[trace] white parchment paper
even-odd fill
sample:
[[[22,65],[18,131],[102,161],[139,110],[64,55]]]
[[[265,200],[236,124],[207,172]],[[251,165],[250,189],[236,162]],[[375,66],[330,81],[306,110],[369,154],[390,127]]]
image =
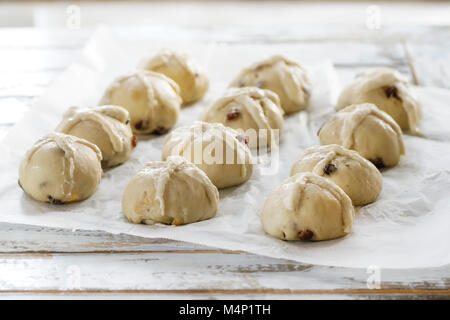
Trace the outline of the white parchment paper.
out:
[[[0,144],[0,166],[1,170],[0,191],[0,221],[71,229],[102,230],[113,233],[125,233],[145,237],[167,238],[227,249],[242,250],[272,257],[290,259],[306,263],[365,268],[370,265],[392,268],[408,268],[441,266],[450,262],[450,92],[442,89],[418,88],[424,116],[420,126],[427,138],[405,135],[406,154],[397,167],[383,170],[383,189],[378,201],[359,209],[355,219],[353,232],[342,239],[314,243],[304,242],[285,242],[266,235],[261,227],[259,215],[265,199],[272,189],[288,177],[291,165],[305,148],[318,143],[317,129],[334,111],[333,106],[339,87],[336,75],[331,63],[302,60],[302,52],[294,45],[252,45],[209,43],[183,38],[167,41],[142,37],[125,38],[101,27],[88,43],[78,62],[69,68],[36,103]],[[207,95],[202,102],[182,110],[177,126],[189,124],[197,120],[201,111],[221,94],[238,71],[250,63],[277,53],[305,62],[313,81],[314,91],[309,109],[286,118],[281,143],[279,169],[276,175],[261,175],[261,168],[257,167],[251,179],[241,186],[220,190],[219,211],[214,219],[178,227],[156,224],[151,226],[130,224],[121,213],[121,196],[127,182],[147,161],[160,160],[163,137],[139,137],[139,142],[130,160],[119,167],[107,170],[97,192],[86,201],[67,205],[52,205],[36,202],[22,192],[17,183],[19,162],[24,153],[37,139],[55,128],[65,110],[72,105],[91,106],[97,103],[106,87],[116,76],[133,69],[142,56],[150,55],[162,47],[185,50],[203,65],[210,77],[211,85]]]

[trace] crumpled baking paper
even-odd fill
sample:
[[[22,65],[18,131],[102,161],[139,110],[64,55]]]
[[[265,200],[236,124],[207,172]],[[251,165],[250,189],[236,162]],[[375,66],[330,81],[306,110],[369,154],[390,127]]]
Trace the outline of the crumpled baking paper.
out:
[[[101,230],[113,233],[122,233],[151,238],[166,238],[233,250],[241,250],[257,254],[315,264],[351,267],[410,268],[441,266],[450,262],[450,108],[450,92],[442,89],[430,88],[417,88],[423,107],[423,118],[419,126],[426,137],[404,136],[406,151],[398,166],[383,170],[383,189],[378,201],[357,210],[352,233],[341,239],[319,242],[285,242],[266,235],[262,228],[259,215],[265,199],[273,188],[289,176],[290,167],[304,149],[318,143],[316,132],[323,122],[335,112],[333,107],[339,88],[336,74],[331,63],[302,60],[302,52],[293,44],[223,44],[183,38],[166,41],[163,36],[159,39],[148,39],[142,36],[124,37],[106,28],[100,28],[89,41],[77,62],[66,70],[62,75],[11,130],[1,143],[0,221],[5,222],[74,229]],[[264,175],[263,165],[256,167],[250,180],[239,186],[221,190],[218,214],[209,220],[177,227],[158,224],[149,226],[130,224],[121,213],[121,199],[123,191],[130,178],[148,161],[160,160],[163,137],[153,136],[141,136],[130,160],[121,166],[106,171],[97,192],[86,201],[65,205],[53,205],[37,202],[24,194],[17,184],[19,163],[26,150],[40,137],[54,129],[69,106],[95,106],[109,83],[117,76],[133,69],[143,56],[152,54],[163,47],[187,51],[203,66],[210,78],[210,89],[203,101],[181,110],[178,126],[190,124],[199,118],[200,113],[218,97],[241,68],[273,54],[282,54],[305,63],[313,82],[312,102],[308,110],[286,117],[285,128],[281,138],[279,169],[275,175]]]

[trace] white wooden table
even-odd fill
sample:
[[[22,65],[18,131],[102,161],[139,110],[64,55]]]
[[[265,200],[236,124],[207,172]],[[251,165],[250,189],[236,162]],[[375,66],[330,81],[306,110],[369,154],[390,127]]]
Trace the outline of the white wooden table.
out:
[[[0,298],[180,298],[226,298],[287,299],[310,298],[450,298],[450,265],[438,268],[394,270],[381,269],[379,289],[370,285],[371,270],[310,265],[284,260],[279,260],[242,252],[230,251],[163,239],[148,239],[125,235],[113,235],[102,232],[76,231],[7,224],[0,225]],[[214,37],[230,44],[244,42],[273,43],[294,42],[304,47],[305,52],[322,59],[331,58],[344,82],[364,68],[381,65],[398,68],[417,84],[450,88],[450,26],[429,26],[387,27],[377,30],[347,26],[294,27],[282,25],[263,29],[238,26],[213,28],[201,25],[190,28],[190,32],[206,37]],[[0,29],[0,137],[4,136],[8,130],[58,76],[74,59],[91,33],[92,29],[80,30],[23,28],[25,29]]]

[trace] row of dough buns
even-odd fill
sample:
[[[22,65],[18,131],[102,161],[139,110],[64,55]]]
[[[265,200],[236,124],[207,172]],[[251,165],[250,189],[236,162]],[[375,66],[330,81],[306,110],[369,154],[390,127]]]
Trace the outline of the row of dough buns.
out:
[[[109,105],[89,108],[72,107],[65,113],[61,122],[53,132],[38,140],[21,161],[19,169],[19,184],[26,193],[36,200],[56,204],[60,204],[83,200],[92,195],[96,190],[103,175],[103,168],[109,168],[120,164],[128,160],[132,151],[137,144],[137,138],[132,133],[128,111],[122,107]]]
[[[132,133],[164,133],[176,123],[180,106],[182,102],[180,95],[189,103],[201,98],[207,89],[208,81],[204,73],[199,70],[198,66],[185,55],[164,51],[144,62],[139,70],[119,78],[114,81],[105,92],[98,107],[88,108],[71,107],[64,115],[63,119],[54,132],[40,139],[27,153],[20,164],[19,173],[19,184],[28,195],[39,201],[61,204],[85,199],[92,195],[98,187],[103,168],[110,168],[121,164],[129,159],[131,152],[137,145],[137,137]]]
[[[131,179],[124,192],[122,206],[125,216],[133,223],[150,223],[159,222],[177,225],[199,221],[213,217],[217,210],[219,198],[217,189],[237,185],[250,179],[253,169],[253,162],[249,147],[260,147],[260,140],[251,141],[239,131],[267,129],[269,138],[265,143],[270,147],[272,143],[272,131],[283,129],[283,114],[306,109],[311,91],[310,82],[303,67],[280,56],[275,56],[243,70],[222,97],[204,111],[200,122],[173,130],[164,140],[162,161],[149,163]],[[197,101],[204,95],[208,86],[207,77],[185,56],[164,50],[158,55],[141,63],[141,69],[118,79],[107,89],[101,101],[104,106],[86,109],[70,108],[57,128],[58,133],[53,133],[38,141],[23,160],[20,168],[19,183],[25,191],[37,200],[55,203],[63,203],[85,199],[96,191],[103,169],[114,166],[127,161],[137,141],[133,133],[165,133],[176,124],[181,106]],[[320,143],[326,146],[308,148],[291,168],[291,177],[275,190],[265,202],[261,218],[264,229],[267,233],[285,240],[324,240],[343,236],[351,230],[354,214],[353,205],[364,205],[375,200],[380,192],[382,184],[381,175],[374,165],[379,167],[396,165],[404,149],[400,126],[387,114],[373,104],[363,103],[342,108],[319,132]],[[44,168],[46,156],[61,165],[54,173],[52,179],[43,179],[32,168]],[[201,155],[211,157],[215,162],[196,161],[193,151],[196,144],[201,144]],[[222,142],[222,157],[217,163],[216,148],[207,149],[216,139]],[[387,91],[401,91],[401,102],[407,99],[403,81]],[[82,178],[76,169],[86,167],[93,172]],[[415,131],[414,116],[409,116],[409,130]],[[225,156],[232,152],[235,163],[226,163]],[[396,92],[384,95],[389,98],[400,95]],[[50,166],[38,172],[50,172]],[[123,104],[123,108],[107,104]],[[402,110],[416,110],[413,106]]]
[[[336,108],[338,112],[322,126],[318,133],[321,145],[306,149],[300,157],[291,167],[291,177],[287,179],[271,193],[264,203],[261,219],[264,230],[269,234],[282,240],[326,240],[341,237],[350,232],[354,215],[353,206],[362,206],[375,201],[381,192],[382,184],[382,176],[377,168],[389,167],[397,165],[401,155],[405,153],[402,130],[408,130],[414,134],[418,133],[417,125],[421,114],[420,105],[410,85],[401,74],[391,68],[374,68],[356,76],[355,80],[342,91]]]
[[[44,139],[47,143],[38,142],[34,148],[40,149],[44,145],[51,144],[56,149],[61,151],[62,163],[69,162],[68,178],[65,171],[52,173],[57,181],[62,180],[62,187],[69,184],[78,185],[81,190],[86,185],[87,192],[72,192],[73,188],[65,188],[58,194],[45,189],[41,190],[45,196],[36,196],[36,192],[26,192],[36,199],[56,203],[63,203],[85,199],[91,195],[97,187],[100,179],[82,183],[72,174],[75,169],[100,167],[93,161],[79,161],[74,155],[82,152],[69,152],[61,146],[63,142],[74,146],[92,144],[97,153],[97,159],[103,168],[109,168],[122,163],[128,159],[138,140],[131,132],[142,134],[153,133],[161,134],[171,129],[176,123],[181,105],[194,102],[202,98],[208,87],[208,81],[205,74],[186,55],[164,50],[157,55],[141,62],[138,70],[117,79],[108,87],[99,103],[103,106],[85,109],[74,107],[70,108],[57,128],[58,133],[53,133]],[[208,140],[203,141],[203,134],[210,137],[222,135],[224,154],[232,152],[237,163],[229,164],[224,162],[209,164],[196,162],[195,166],[203,170],[216,187],[222,188],[236,185],[246,181],[251,177],[253,165],[250,151],[248,147],[248,137],[232,129],[245,129],[281,130],[283,126],[283,114],[300,110],[306,108],[311,90],[309,80],[303,67],[280,56],[275,56],[242,71],[232,85],[237,81],[240,88],[232,88],[210,108],[203,118],[206,122],[199,122],[190,127],[179,128],[166,137],[163,153],[163,158],[172,164],[173,160],[169,155],[178,154],[191,161],[186,150],[191,140],[201,140],[206,149]],[[26,170],[20,169],[20,185],[25,185],[24,190],[40,190],[44,185],[53,187],[56,183],[44,181],[27,189],[33,175]],[[24,159],[22,167],[27,168],[34,154]],[[174,218],[170,223],[177,224],[182,220]],[[221,124],[223,117],[233,122]],[[272,134],[266,142],[270,147]],[[191,221],[185,218],[183,224]],[[249,81],[254,76],[255,83]],[[247,78],[244,85],[242,77]],[[246,87],[254,84],[258,87]],[[43,162],[39,167],[46,167]]]
[[[122,201],[123,211],[128,220],[135,223],[150,223],[159,222],[177,225],[201,220],[213,216],[209,214],[194,215],[206,211],[197,205],[204,204],[205,199],[198,199],[199,190],[230,187],[243,183],[251,177],[253,169],[252,156],[249,147],[256,147],[262,144],[269,146],[279,142],[272,139],[274,132],[282,130],[285,110],[291,112],[300,110],[306,107],[309,99],[310,85],[305,70],[299,65],[282,57],[276,56],[242,71],[222,97],[221,97],[204,112],[200,120],[192,125],[178,128],[168,134],[163,142],[162,161],[149,163],[131,179],[124,193]],[[149,71],[142,71],[118,80],[110,86],[101,102],[137,105],[130,100],[134,96],[145,100],[132,110],[132,125],[135,132],[148,133],[163,133],[175,125],[179,102],[176,98],[176,93],[180,93],[184,103],[190,103],[199,99],[207,89],[206,77],[197,72],[185,72],[196,68],[193,64],[189,65],[185,55],[175,54],[164,50],[161,54],[142,62],[141,67]],[[147,78],[155,77],[154,71],[162,73],[176,82],[179,86],[179,90],[172,84],[171,96],[158,94],[129,94],[119,102],[117,97],[125,97],[125,93],[137,87],[123,88],[130,78],[136,78],[133,82],[145,87],[145,91],[157,92],[157,84]],[[192,175],[181,174],[187,167],[192,172],[202,171],[210,182],[203,179],[202,187],[191,187]],[[244,132],[249,129],[266,130],[267,136],[266,141],[250,139]],[[162,124],[152,111],[162,115],[169,104],[173,106],[172,111],[171,122]],[[146,116],[136,110],[153,110]],[[148,97],[159,98],[159,101],[149,102]],[[187,206],[184,211],[172,204]],[[174,191],[182,187],[186,188],[184,193]],[[208,203],[212,203],[213,197],[208,197]],[[284,98],[280,103],[279,94]],[[234,88],[236,81],[239,88]],[[197,209],[191,212],[190,207]],[[194,84],[193,78],[199,82]]]

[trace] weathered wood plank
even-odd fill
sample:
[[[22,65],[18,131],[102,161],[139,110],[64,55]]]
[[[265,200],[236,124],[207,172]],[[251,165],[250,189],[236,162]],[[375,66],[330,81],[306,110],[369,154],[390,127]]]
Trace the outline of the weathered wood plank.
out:
[[[434,291],[417,293],[417,291],[412,293],[386,293],[386,291],[378,292],[374,290],[363,294],[364,293],[334,292],[334,293],[318,291],[314,292],[307,292],[291,291],[284,293],[249,293],[245,294],[234,291],[217,293],[208,290],[206,293],[192,292],[177,292],[143,291],[139,292],[133,291],[120,291],[98,292],[86,291],[82,292],[78,291],[37,291],[21,292],[15,291],[0,293],[0,299],[5,300],[32,300],[36,299],[43,300],[80,300],[78,299],[87,300],[93,299],[108,300],[124,299],[141,300],[149,300],[153,299],[158,300],[190,300],[194,299],[201,300],[213,299],[224,300],[249,300],[253,299],[262,300],[347,300],[351,299],[366,300],[402,300],[407,299],[448,300],[450,299],[447,293],[439,294]]]
[[[34,226],[19,225],[2,223],[0,226],[0,252],[4,253],[13,252],[90,252],[140,251],[172,251],[179,250],[183,251],[196,250],[219,250],[216,248],[212,248],[195,244],[165,239],[152,239],[120,234],[116,235],[100,231],[77,231],[62,229],[47,228]]]
[[[200,254],[161,252],[137,253],[94,254],[90,253],[68,254],[0,254],[0,292],[7,293],[35,291],[45,293],[54,293],[65,290],[74,291],[78,290],[100,294],[112,291],[124,291],[121,293],[204,293],[227,293],[231,291],[236,294],[286,294],[290,293],[307,294],[326,293],[366,295],[372,292],[366,285],[371,274],[362,269],[340,268],[308,265],[243,253],[239,254],[229,254],[205,252]],[[440,268],[399,270],[386,269],[380,270],[380,294],[450,295],[450,266]]]
[[[370,296],[355,296],[335,294],[297,294],[293,293],[289,294],[268,294],[264,293],[258,294],[242,294],[230,292],[226,294],[220,293],[191,293],[175,292],[171,293],[153,292],[104,292],[100,293],[88,292],[36,292],[16,292],[0,293],[0,299],[5,300],[32,300],[36,299],[43,300],[80,300],[78,299],[87,300],[93,299],[98,300],[114,300],[118,299],[143,300],[190,300],[194,299],[199,300],[207,300],[211,299],[226,300],[248,300],[252,299],[265,300],[296,300],[333,299],[337,300],[360,299],[370,299]],[[400,296],[399,299],[404,298],[404,296]],[[440,299],[439,296],[434,298]]]

